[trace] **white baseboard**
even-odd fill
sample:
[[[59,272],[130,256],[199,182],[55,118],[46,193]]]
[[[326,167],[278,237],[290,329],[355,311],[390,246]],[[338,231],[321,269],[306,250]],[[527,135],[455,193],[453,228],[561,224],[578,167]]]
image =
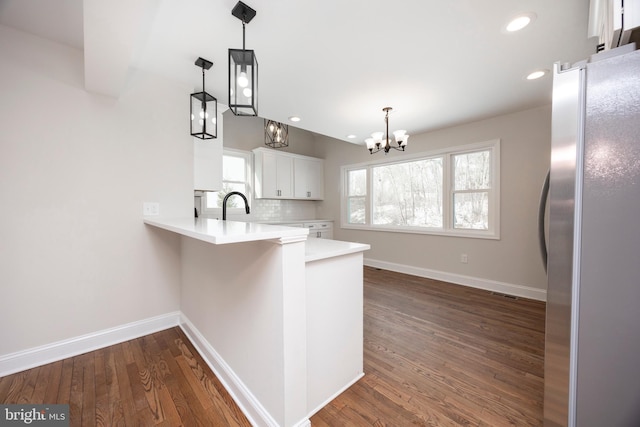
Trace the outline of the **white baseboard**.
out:
[[[456,274],[405,265],[364,258],[364,264],[369,266],[431,279],[438,280],[471,287],[526,298],[542,301],[546,301],[546,290],[542,289],[518,285]]]
[[[198,352],[206,362],[253,426],[280,427],[278,423],[270,414],[223,359],[183,313],[181,319],[180,326]],[[292,427],[303,427],[310,426],[310,421],[304,418]]]
[[[358,375],[352,380],[339,390],[310,412],[306,417],[310,418],[342,393],[345,391],[363,377],[364,377],[365,373],[363,372]]]
[[[173,327],[180,326],[196,349],[211,368],[251,423],[255,426],[280,427],[277,423],[222,358],[193,325],[181,312],[177,311],[112,328],[5,355],[0,357],[0,377],[2,377],[113,345]],[[311,427],[310,421],[307,417],[298,422],[291,427]]]
[[[36,367],[99,349],[143,336],[179,325],[180,311],[169,313],[84,335],[33,348],[5,355],[0,356],[0,377]]]

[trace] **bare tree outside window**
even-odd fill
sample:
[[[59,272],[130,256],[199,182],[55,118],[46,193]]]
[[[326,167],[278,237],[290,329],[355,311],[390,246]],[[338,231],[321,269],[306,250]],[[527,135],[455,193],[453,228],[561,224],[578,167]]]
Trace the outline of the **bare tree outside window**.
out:
[[[453,155],[454,175],[453,201],[454,211],[454,228],[466,229],[489,230],[489,191],[491,187],[491,154],[489,150]]]
[[[366,221],[366,210],[367,180],[367,169],[359,169],[357,170],[350,170],[347,174],[348,187],[347,194],[347,216],[349,224],[364,224]]]
[[[206,205],[207,209],[222,208],[222,203],[224,198],[229,192],[238,191],[246,195],[248,194],[247,187],[248,178],[247,169],[247,160],[245,155],[223,154],[223,175],[222,190],[215,192],[206,192]],[[241,198],[236,197],[230,197],[227,202],[227,208],[239,208],[243,206]]]
[[[403,156],[392,156],[376,159],[367,163],[342,166],[343,186],[341,201],[342,212],[341,227],[354,229],[493,239],[500,239],[500,139],[486,141]]]
[[[377,225],[407,226],[418,227],[441,228],[443,224],[442,196],[443,164],[442,157],[372,167],[373,193],[373,201],[372,224]]]

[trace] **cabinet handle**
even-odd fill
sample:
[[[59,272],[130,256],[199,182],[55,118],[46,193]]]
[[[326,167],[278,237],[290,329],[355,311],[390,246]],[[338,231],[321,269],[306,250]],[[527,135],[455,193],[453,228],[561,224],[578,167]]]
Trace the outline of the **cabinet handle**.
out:
[[[317,237],[320,238],[321,238],[321,232],[317,232]]]
[[[307,193],[307,197],[311,197],[311,193],[309,190]]]
[[[277,196],[281,196],[281,190],[277,190]]]

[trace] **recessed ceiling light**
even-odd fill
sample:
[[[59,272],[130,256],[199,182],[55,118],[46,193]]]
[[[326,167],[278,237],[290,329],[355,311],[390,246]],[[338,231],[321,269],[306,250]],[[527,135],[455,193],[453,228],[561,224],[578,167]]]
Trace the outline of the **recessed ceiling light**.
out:
[[[298,122],[302,119],[300,117],[296,116],[290,116],[289,119],[290,121],[294,122]]]
[[[352,134],[350,134],[346,136],[348,139],[355,139],[356,137],[356,135]]]
[[[540,69],[542,70],[537,70],[527,75],[526,78],[528,80],[535,80],[540,78],[544,76],[548,73],[548,70],[544,69]]]
[[[512,18],[504,28],[505,32],[515,32],[521,30],[533,22],[537,17],[535,13],[531,12],[525,12],[527,13],[522,13]]]

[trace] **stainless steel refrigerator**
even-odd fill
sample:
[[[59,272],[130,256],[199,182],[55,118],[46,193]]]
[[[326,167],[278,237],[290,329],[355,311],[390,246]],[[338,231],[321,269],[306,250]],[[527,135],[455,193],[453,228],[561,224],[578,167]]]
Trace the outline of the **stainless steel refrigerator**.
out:
[[[545,355],[544,426],[613,427],[640,426],[640,50],[635,50],[635,45],[627,45],[617,49],[600,53],[581,63],[556,67],[554,75],[552,113],[552,147],[548,202],[548,278]]]

